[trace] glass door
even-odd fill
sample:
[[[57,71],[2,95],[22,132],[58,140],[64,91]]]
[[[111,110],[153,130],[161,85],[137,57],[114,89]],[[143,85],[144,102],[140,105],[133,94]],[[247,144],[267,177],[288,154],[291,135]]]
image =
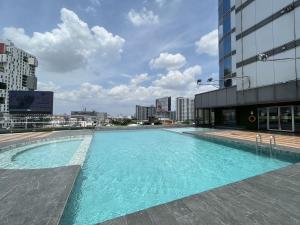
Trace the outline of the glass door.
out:
[[[268,110],[268,129],[271,130],[280,130],[279,121],[279,112],[278,107],[270,107]]]
[[[267,108],[259,108],[258,111],[258,126],[259,130],[267,130],[268,123]]]
[[[280,130],[285,131],[294,131],[294,120],[293,116],[294,112],[293,111],[293,107],[291,106],[285,106],[283,107],[279,107],[280,119]]]

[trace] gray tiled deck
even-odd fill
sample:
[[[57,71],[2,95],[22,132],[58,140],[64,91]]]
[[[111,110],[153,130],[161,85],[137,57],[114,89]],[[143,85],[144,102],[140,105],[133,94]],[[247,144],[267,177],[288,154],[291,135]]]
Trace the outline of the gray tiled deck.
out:
[[[12,170],[0,169],[0,224],[3,225],[57,225],[63,212],[74,183],[80,170],[80,166],[69,166],[65,167],[46,169],[24,170]],[[51,133],[47,138],[52,138],[73,136],[80,135],[92,134],[92,131],[88,130],[77,130],[73,131],[59,131]],[[18,141],[0,143],[0,148],[13,144],[19,144],[27,140],[22,140]],[[44,138],[35,138],[39,140]]]
[[[195,195],[175,201],[151,208],[98,224],[101,225],[300,225],[300,164],[296,164],[288,167],[248,179],[206,192]]]
[[[80,169],[80,166],[70,166],[68,167],[64,167],[49,169],[27,170],[10,170],[0,169],[0,225],[57,225],[63,212],[66,203],[73,186],[75,180]]]

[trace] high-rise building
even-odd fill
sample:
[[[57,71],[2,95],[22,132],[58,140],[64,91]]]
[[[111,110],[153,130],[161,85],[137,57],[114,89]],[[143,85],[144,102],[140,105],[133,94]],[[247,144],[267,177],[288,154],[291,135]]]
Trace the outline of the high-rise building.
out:
[[[9,41],[5,42],[0,42],[0,113],[8,113],[9,109],[9,90],[17,91],[15,90],[26,91],[31,91],[36,90],[37,86],[37,79],[35,75],[36,69],[38,62],[35,56],[32,55],[19,48],[15,47],[13,43]]]
[[[170,112],[171,110],[171,97],[166,97],[162,98],[156,99],[156,111],[157,113]]]
[[[209,125],[232,126],[252,129],[300,132],[300,83],[299,79],[300,67],[300,0],[219,0],[219,37],[220,89],[216,91],[195,95],[196,123],[200,125]]]
[[[186,121],[193,121],[194,119],[194,99],[185,98],[181,97],[178,97],[176,100],[176,120],[181,122]]]
[[[236,46],[235,37],[236,33],[235,22],[235,0],[219,0],[219,30],[218,28],[219,34],[219,81],[220,87],[225,87],[233,85],[234,79],[229,79],[236,76]]]
[[[156,112],[156,108],[153,106],[144,106],[136,105],[136,111],[135,115],[137,120],[140,121],[150,121],[148,120],[152,118],[155,117]]]

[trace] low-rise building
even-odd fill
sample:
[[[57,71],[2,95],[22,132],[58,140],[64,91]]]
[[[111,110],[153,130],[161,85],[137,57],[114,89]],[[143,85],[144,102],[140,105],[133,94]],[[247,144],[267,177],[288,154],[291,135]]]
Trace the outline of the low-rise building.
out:
[[[106,122],[108,116],[106,112],[102,112],[90,111],[83,110],[81,111],[72,111],[71,114],[71,119],[76,119],[76,120],[80,125],[81,126],[97,126],[102,124]]]

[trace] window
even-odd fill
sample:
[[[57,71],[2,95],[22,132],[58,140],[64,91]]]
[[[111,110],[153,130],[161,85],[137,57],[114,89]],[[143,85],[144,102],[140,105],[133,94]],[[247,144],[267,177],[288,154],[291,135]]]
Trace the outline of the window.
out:
[[[223,34],[226,34],[230,32],[231,30],[231,16],[230,14],[226,16],[223,21]]]
[[[233,109],[229,109],[225,110],[222,110],[223,117],[223,121],[224,125],[227,125],[232,126],[236,125],[236,111]]]
[[[227,35],[224,39],[223,48],[224,46],[224,53],[223,51],[224,56],[230,53],[231,53],[231,35]]]
[[[231,74],[232,70],[232,61],[231,57],[227,57],[226,59],[225,57],[224,64],[224,77],[229,76]]]
[[[296,132],[300,132],[300,106],[294,106],[294,116],[295,130]]]
[[[223,15],[228,12],[231,8],[230,4],[230,0],[223,0]]]
[[[6,83],[0,82],[0,89],[4,89],[4,91],[7,87]]]

